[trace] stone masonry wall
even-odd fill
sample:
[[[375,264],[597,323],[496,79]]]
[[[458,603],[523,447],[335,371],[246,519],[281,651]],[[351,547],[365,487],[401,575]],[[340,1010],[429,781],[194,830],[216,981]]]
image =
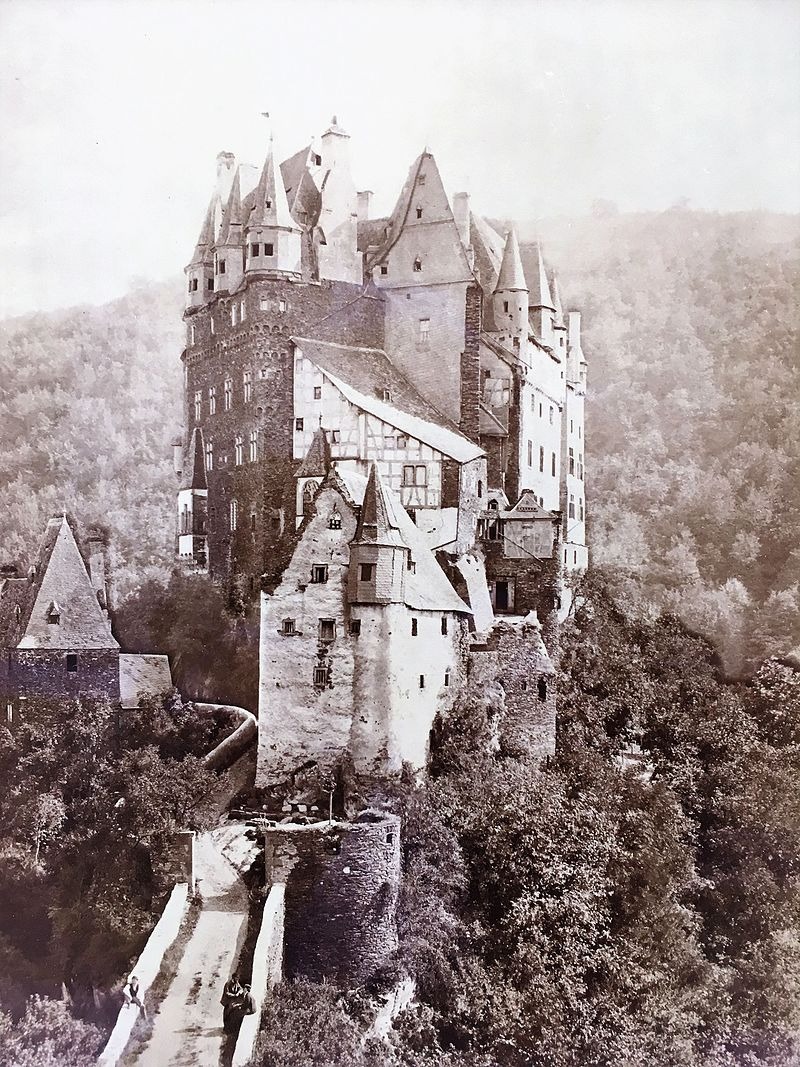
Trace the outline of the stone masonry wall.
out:
[[[347,823],[321,823],[305,826],[282,824],[267,830],[265,836],[267,884],[286,883],[284,965],[287,978],[304,976],[316,982],[326,978],[348,988],[366,983],[392,957],[397,948],[396,909],[400,878],[400,818],[391,815],[375,816],[378,821]]]
[[[10,652],[9,685],[15,694],[22,697],[76,697],[81,694],[104,695],[113,701],[119,700],[119,649],[90,649],[77,651],[77,670],[68,671],[68,652],[59,650],[15,649]]]

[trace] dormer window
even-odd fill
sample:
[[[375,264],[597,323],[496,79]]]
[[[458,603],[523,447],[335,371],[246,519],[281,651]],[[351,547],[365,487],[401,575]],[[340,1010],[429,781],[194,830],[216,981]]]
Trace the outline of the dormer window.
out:
[[[392,397],[391,390],[383,388],[381,392],[381,396],[383,401],[390,404]]]
[[[423,216],[423,208],[418,206],[416,209],[416,218],[420,220]]]
[[[61,610],[60,607],[56,601],[52,601],[48,609],[47,616],[47,623],[51,625],[60,625]]]
[[[414,259],[413,266],[413,272],[422,272],[422,259],[418,256]]]
[[[266,199],[265,202],[265,206],[268,210],[272,207],[272,203],[271,199]]]
[[[328,528],[332,530],[340,530],[342,527],[342,517],[340,513],[336,508],[329,517]]]

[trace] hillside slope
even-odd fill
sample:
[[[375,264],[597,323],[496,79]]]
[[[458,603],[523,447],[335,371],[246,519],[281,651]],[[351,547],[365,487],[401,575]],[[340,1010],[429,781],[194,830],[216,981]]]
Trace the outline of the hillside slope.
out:
[[[717,215],[677,209],[657,214],[558,219],[519,227],[526,267],[532,277],[533,238],[542,238],[548,260],[559,272],[565,305],[582,309],[591,390],[587,411],[587,489],[594,560],[628,570],[641,602],[678,611],[687,621],[717,638],[730,671],[739,671],[764,653],[785,651],[800,644],[800,419],[797,379],[800,324],[800,219],[766,214]],[[26,559],[52,509],[67,507],[85,524],[101,522],[113,529],[120,596],[149,576],[163,574],[172,561],[174,485],[169,445],[181,422],[181,291],[174,285],[142,286],[112,304],[10,320],[0,325],[0,541],[3,557]]]

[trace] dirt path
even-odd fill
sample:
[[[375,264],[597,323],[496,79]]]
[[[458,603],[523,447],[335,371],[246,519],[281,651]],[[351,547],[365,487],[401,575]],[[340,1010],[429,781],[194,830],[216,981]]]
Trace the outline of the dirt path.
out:
[[[186,947],[177,972],[155,1017],[150,1041],[135,1061],[137,1067],[218,1067],[225,1041],[220,1000],[223,985],[235,968],[246,930],[248,907],[248,893],[237,869],[224,853],[242,834],[241,824],[228,824],[198,837],[196,847],[196,867],[203,904],[194,932]]]

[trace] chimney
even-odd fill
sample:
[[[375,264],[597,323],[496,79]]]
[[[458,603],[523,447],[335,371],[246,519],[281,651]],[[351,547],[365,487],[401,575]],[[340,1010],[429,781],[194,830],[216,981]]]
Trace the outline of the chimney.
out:
[[[357,192],[357,214],[359,221],[366,221],[370,219],[371,206],[371,202],[373,194],[372,190],[366,190]]]
[[[460,238],[466,249],[470,244],[470,200],[469,193],[465,192],[459,192],[454,195],[453,200],[453,211]]]
[[[89,559],[89,571],[91,583],[101,607],[107,614],[109,606],[108,588],[106,575],[107,569],[107,547],[104,540],[98,536],[90,536],[87,540]]]
[[[216,189],[223,206],[227,203],[234,177],[236,168],[236,161],[234,153],[223,151],[218,154],[216,158]]]
[[[574,347],[581,348],[581,316],[580,312],[569,312],[569,322],[568,345],[570,348]]]

